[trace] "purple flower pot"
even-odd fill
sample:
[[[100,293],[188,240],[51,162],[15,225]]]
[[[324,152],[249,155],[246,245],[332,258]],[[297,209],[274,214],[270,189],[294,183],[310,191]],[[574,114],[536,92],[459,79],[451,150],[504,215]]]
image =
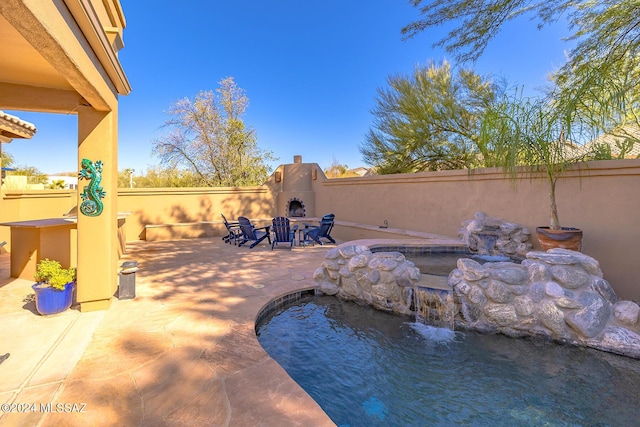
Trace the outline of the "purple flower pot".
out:
[[[42,315],[49,315],[59,313],[65,311],[71,306],[73,297],[74,282],[66,283],[64,290],[60,290],[49,287],[40,287],[38,283],[31,286],[35,293],[36,309]]]

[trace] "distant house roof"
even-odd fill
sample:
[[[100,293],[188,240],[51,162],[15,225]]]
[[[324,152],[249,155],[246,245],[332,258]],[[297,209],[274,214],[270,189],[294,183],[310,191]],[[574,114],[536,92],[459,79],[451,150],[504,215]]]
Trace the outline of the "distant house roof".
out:
[[[17,117],[4,112],[5,111],[0,110],[0,142],[9,142],[13,139],[18,138],[24,138],[28,139],[33,137],[37,130],[34,124],[23,120]]]
[[[586,144],[588,146],[592,146],[596,144],[604,144],[610,146],[612,157],[618,158],[621,153],[621,149],[620,145],[624,140],[628,138],[636,141],[640,140],[640,127],[637,123],[633,123],[624,126],[613,133],[603,135]],[[625,158],[637,158],[640,154],[640,143],[636,142],[625,153]]]
[[[352,173],[359,176],[363,176],[367,174],[370,171],[366,168],[362,167],[358,167],[356,168],[350,169],[346,172],[348,173]]]

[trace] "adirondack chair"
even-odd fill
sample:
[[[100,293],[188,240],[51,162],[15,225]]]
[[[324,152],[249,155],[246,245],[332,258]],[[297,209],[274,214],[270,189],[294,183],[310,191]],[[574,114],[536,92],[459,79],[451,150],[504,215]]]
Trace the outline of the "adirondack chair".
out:
[[[238,219],[240,230],[241,228],[242,235],[239,239],[239,243],[238,246],[242,246],[248,242],[253,242],[249,247],[250,249],[254,247],[265,239],[268,239],[268,242],[271,243],[270,234],[270,226],[260,227],[256,227],[252,224],[248,218],[240,216]]]
[[[242,235],[242,231],[241,230],[238,222],[229,222],[223,214],[221,214],[222,218],[223,218],[224,224],[227,230],[227,235],[222,237],[223,241],[226,243],[237,245],[238,241]]]
[[[284,243],[289,244],[289,249],[291,250],[294,244],[295,236],[298,226],[294,225],[292,228],[290,225],[290,220],[285,217],[275,217],[272,221],[272,225],[271,230],[273,233],[273,238],[271,246],[272,251],[276,244],[280,243]]]
[[[303,240],[301,243],[304,245],[309,242],[323,245],[324,243],[321,239],[323,238],[334,244],[337,242],[329,235],[334,225],[335,214],[327,214],[322,217],[319,225],[304,224],[305,228],[303,231]]]

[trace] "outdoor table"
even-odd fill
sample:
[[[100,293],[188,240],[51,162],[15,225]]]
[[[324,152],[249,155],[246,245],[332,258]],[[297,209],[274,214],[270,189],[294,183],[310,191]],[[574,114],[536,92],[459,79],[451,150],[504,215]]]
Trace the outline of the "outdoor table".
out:
[[[11,231],[11,276],[29,280],[34,280],[36,265],[40,260],[47,258],[59,261],[63,267],[68,268],[73,258],[70,250],[76,245],[72,243],[72,236],[76,235],[71,231],[77,228],[77,219],[65,218],[50,218],[35,220],[0,223],[3,226],[9,226]]]
[[[297,232],[298,236],[294,240],[294,244],[297,246],[304,246],[308,243],[312,243],[312,240],[304,240],[304,223],[312,222],[320,220],[318,218],[293,216],[286,217],[290,220],[292,229],[296,224],[298,227]]]

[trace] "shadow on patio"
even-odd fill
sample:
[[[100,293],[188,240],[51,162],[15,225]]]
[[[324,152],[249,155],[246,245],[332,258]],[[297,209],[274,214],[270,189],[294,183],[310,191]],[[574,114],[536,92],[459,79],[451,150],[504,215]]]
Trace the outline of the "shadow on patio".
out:
[[[255,336],[254,323],[259,310],[272,299],[296,290],[314,287],[312,275],[332,245],[271,251],[265,243],[253,249],[225,244],[217,237],[213,238],[162,242],[136,242],[129,244],[126,259],[139,261],[135,300],[114,301],[108,312],[81,313],[73,309],[46,319],[20,307],[9,307],[10,298],[1,298],[0,313],[3,323],[18,316],[24,324],[37,325],[40,331],[37,336],[51,336],[50,341],[23,338],[18,331],[13,339],[26,344],[12,348],[10,358],[0,365],[0,373],[12,371],[9,361],[24,361],[32,347],[55,348],[37,357],[11,385],[0,389],[0,401],[15,403],[36,403],[38,412],[0,414],[0,424],[34,424],[43,420],[42,425],[239,425],[334,425],[320,408],[262,349]],[[13,286],[21,289],[14,294],[28,293],[31,282],[18,283],[4,279],[0,284],[0,297]],[[68,412],[43,414],[40,403],[67,403]],[[69,346],[78,353],[74,367],[62,360]],[[53,365],[58,374],[48,380],[42,364]]]

